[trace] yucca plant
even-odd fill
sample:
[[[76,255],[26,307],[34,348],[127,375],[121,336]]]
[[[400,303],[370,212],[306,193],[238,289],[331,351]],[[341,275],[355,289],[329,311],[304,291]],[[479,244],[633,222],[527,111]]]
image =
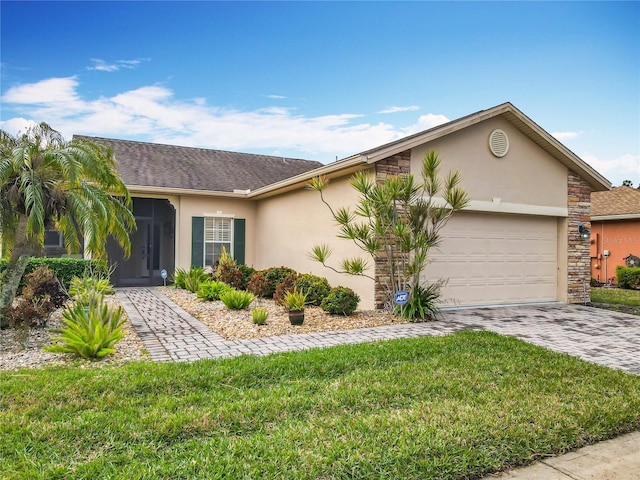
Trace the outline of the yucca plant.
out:
[[[115,293],[115,290],[113,286],[107,278],[102,278],[94,276],[83,276],[82,278],[74,276],[70,282],[69,293],[72,298],[83,295],[88,291],[94,291],[104,295],[111,295]]]
[[[182,288],[192,292],[193,293],[197,293],[202,283],[210,280],[210,278],[202,267],[192,267],[190,270],[176,269],[174,276],[174,282],[176,287]]]
[[[252,320],[254,324],[259,325],[263,325],[265,324],[267,319],[268,319],[269,314],[266,308],[262,307],[257,307],[252,310]]]
[[[228,309],[233,310],[240,310],[248,308],[251,303],[255,300],[255,296],[249,292],[245,291],[237,290],[231,290],[221,295],[220,299]]]
[[[108,354],[115,353],[114,345],[124,337],[122,327],[125,321],[123,308],[110,309],[107,304],[102,302],[88,306],[76,302],[62,311],[64,327],[53,331],[60,335],[52,339],[58,344],[43,348],[47,351],[57,353],[70,353],[78,355],[84,358],[101,358]]]

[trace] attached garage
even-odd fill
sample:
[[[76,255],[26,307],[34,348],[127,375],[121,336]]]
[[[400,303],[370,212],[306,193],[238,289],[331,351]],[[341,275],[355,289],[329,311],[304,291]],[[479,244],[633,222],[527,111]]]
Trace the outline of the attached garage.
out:
[[[444,231],[442,245],[432,256],[432,261],[427,270],[427,278],[431,281],[442,278],[448,281],[443,291],[447,306],[467,306],[557,301],[558,294],[558,219],[551,217],[462,212],[452,218]]]

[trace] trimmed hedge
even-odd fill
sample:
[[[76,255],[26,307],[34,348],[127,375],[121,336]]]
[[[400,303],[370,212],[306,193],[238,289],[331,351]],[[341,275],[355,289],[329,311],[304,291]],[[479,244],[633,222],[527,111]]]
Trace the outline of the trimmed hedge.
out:
[[[99,260],[93,260],[73,258],[58,258],[36,257],[31,257],[23,275],[29,274],[39,266],[45,266],[52,270],[55,275],[68,291],[73,276],[82,277],[87,269],[90,268],[98,274],[105,275],[109,274],[106,262]],[[0,273],[4,272],[8,262],[5,258],[0,261]]]
[[[617,282],[618,287],[626,289],[640,289],[640,267],[627,267],[618,265],[616,268],[616,272]]]

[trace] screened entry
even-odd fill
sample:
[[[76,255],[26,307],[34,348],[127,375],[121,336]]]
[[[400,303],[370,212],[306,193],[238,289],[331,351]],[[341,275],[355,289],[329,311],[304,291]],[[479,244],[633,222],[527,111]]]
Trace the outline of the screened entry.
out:
[[[113,239],[109,239],[107,246],[110,264],[117,264],[112,277],[112,283],[117,286],[139,286],[162,285],[163,281],[160,273],[164,268],[171,277],[175,268],[175,210],[168,200],[164,199],[140,198],[135,197],[133,201],[133,212],[136,220],[137,230],[131,233],[131,256],[125,260],[122,250]]]

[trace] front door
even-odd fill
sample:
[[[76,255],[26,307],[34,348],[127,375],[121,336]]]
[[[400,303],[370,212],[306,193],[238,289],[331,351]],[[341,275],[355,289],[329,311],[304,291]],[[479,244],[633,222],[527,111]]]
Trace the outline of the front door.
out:
[[[112,282],[117,286],[137,286],[160,285],[164,282],[161,277],[161,270],[165,269],[171,274],[175,266],[174,257],[174,246],[175,212],[167,200],[140,198],[133,198],[137,229],[130,235],[131,249],[130,258],[124,259],[121,252],[112,239],[107,246],[110,262],[116,264],[116,268],[112,277]]]

